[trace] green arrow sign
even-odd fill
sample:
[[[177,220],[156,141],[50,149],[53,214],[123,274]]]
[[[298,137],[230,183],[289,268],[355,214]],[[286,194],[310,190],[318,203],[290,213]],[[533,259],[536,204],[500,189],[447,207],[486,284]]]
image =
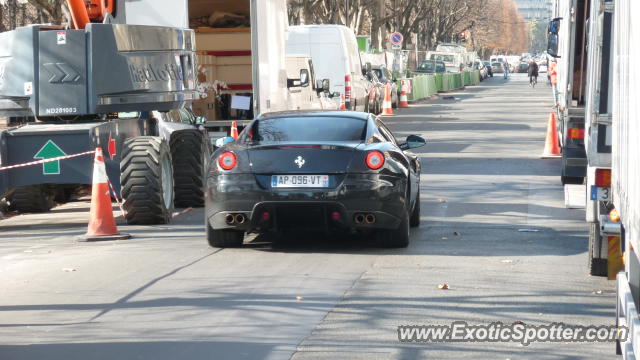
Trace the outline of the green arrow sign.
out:
[[[51,140],[48,140],[40,150],[35,154],[34,159],[48,159],[67,155],[62,149]],[[59,160],[55,161],[49,162],[43,164],[43,175],[56,175],[60,174],[60,161]]]

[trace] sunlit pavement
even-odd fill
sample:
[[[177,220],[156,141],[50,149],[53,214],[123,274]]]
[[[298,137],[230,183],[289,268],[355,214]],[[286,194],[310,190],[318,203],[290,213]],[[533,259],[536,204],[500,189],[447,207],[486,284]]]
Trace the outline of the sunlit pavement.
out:
[[[398,111],[398,115],[384,119],[400,139],[415,133],[428,139],[428,147],[417,149],[422,159],[422,225],[411,234],[411,243],[408,249],[392,250],[377,248],[366,239],[328,239],[310,234],[273,245],[268,237],[251,238],[243,248],[219,250],[209,248],[204,237],[202,210],[197,209],[178,216],[171,225],[145,227],[119,226],[135,238],[124,242],[80,243],[75,238],[86,231],[87,202],[74,202],[55,209],[51,214],[18,216],[0,222],[0,359],[303,359],[559,359],[614,358],[614,343],[535,343],[525,347],[517,343],[399,343],[397,329],[399,325],[449,324],[460,319],[475,324],[497,322],[542,325],[558,322],[580,325],[613,325],[615,308],[614,283],[586,275],[587,228],[582,211],[564,209],[563,190],[559,182],[559,160],[540,160],[551,99],[550,89],[541,81],[535,89],[529,88],[525,74],[513,74],[509,81],[496,76],[466,90],[445,95],[455,99],[432,99]]]

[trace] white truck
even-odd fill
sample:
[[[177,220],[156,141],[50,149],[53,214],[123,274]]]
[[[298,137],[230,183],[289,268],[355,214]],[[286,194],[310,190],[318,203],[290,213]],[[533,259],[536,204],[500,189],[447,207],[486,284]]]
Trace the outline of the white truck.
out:
[[[447,73],[448,72],[460,72],[464,70],[465,66],[465,60],[463,54],[456,52],[433,51],[429,51],[426,55],[427,60],[441,61],[445,63]]]
[[[637,15],[640,10],[640,3],[636,0],[617,0],[605,3],[605,8],[613,10],[613,71],[612,88],[613,103],[612,112],[612,200],[620,219],[621,250],[624,255],[624,270],[617,275],[617,325],[629,327],[629,337],[619,342],[618,354],[622,354],[624,359],[633,359],[640,358],[640,320],[638,311],[640,302],[640,143],[640,107],[638,103],[639,96],[640,70],[637,65],[637,57],[640,52],[640,32],[637,26]]]
[[[588,270],[591,275],[615,277],[614,265],[609,272],[608,261],[610,235],[609,231],[617,227],[611,223],[608,215],[614,206],[611,200],[611,164],[612,134],[611,117],[613,102],[613,62],[613,41],[612,37],[613,25],[613,2],[609,0],[581,0],[573,3],[574,9],[580,9],[579,16],[573,16],[571,24],[563,24],[564,19],[554,19],[550,24],[549,29],[550,49],[556,54],[556,46],[564,44],[564,50],[568,50],[568,44],[574,41],[574,59],[568,68],[566,60],[560,54],[559,63],[564,70],[560,70],[560,80],[562,97],[573,96],[577,99],[568,107],[568,115],[565,119],[566,133],[564,153],[574,154],[578,151],[584,151],[586,158],[586,169],[584,173],[586,182],[586,220],[589,225]],[[560,0],[556,8],[566,12],[566,2]],[[577,149],[569,147],[572,138]],[[581,43],[582,36],[577,32],[584,32],[585,41]],[[565,162],[571,160],[571,156],[565,156]],[[584,146],[577,143],[584,138]],[[574,80],[569,82],[571,73]]]
[[[611,117],[613,102],[612,92],[613,68],[612,58],[613,50],[612,36],[613,24],[612,1],[598,0],[591,0],[588,24],[587,42],[589,45],[587,55],[585,102],[585,133],[584,137],[586,154],[588,161],[586,175],[586,220],[589,224],[589,235],[588,270],[591,275],[615,277],[615,273],[608,274],[608,236],[600,228],[610,229],[610,222],[608,214],[613,207],[611,200],[611,162],[612,134]]]
[[[212,138],[222,137],[228,134],[232,121],[237,121],[240,128],[261,113],[309,107],[306,103],[300,104],[292,103],[288,86],[285,52],[288,26],[286,0],[220,0],[216,1],[196,0],[189,0],[189,20],[195,32],[195,41],[197,54],[198,76],[202,98],[193,103],[194,114],[207,118],[205,125]]]
[[[558,136],[562,150],[562,164],[560,178],[562,184],[582,184],[586,175],[587,161],[584,143],[585,125],[586,68],[587,64],[586,59],[587,50],[586,45],[587,19],[590,0],[556,0],[554,10],[555,19],[550,22],[548,34],[550,40],[548,54],[557,60],[558,79],[557,83],[558,101],[557,111],[558,119]]]

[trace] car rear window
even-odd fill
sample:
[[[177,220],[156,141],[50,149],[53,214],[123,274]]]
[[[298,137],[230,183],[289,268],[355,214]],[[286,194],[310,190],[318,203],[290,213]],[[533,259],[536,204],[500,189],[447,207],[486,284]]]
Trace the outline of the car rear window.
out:
[[[314,117],[310,116],[308,117],[291,117],[271,118],[256,120],[253,124],[252,128],[247,133],[245,140],[249,142],[285,142],[298,141],[302,142],[329,141],[364,141],[366,134],[366,120],[347,117],[338,117],[322,116]]]

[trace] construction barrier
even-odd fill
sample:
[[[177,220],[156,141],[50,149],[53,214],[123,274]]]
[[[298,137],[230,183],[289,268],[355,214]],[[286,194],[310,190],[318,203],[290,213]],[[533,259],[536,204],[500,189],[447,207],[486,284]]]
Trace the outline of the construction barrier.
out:
[[[412,77],[397,80],[398,89],[402,88],[402,81],[409,82],[407,97],[409,101],[414,101],[426,98],[439,92],[443,92],[461,89],[469,85],[477,85],[480,81],[480,74],[478,70],[473,71],[467,71],[460,73],[430,74],[416,74]]]
[[[471,73],[471,85],[476,85],[480,83],[480,71],[478,70],[476,70]]]
[[[397,81],[399,90],[402,85],[402,81],[409,82],[407,93],[407,97],[409,101],[414,101],[426,98],[438,92],[435,79],[435,75],[417,75],[411,78],[401,79]]]
[[[464,86],[468,86],[471,85],[471,73],[467,71],[466,70],[463,74],[463,82]]]

